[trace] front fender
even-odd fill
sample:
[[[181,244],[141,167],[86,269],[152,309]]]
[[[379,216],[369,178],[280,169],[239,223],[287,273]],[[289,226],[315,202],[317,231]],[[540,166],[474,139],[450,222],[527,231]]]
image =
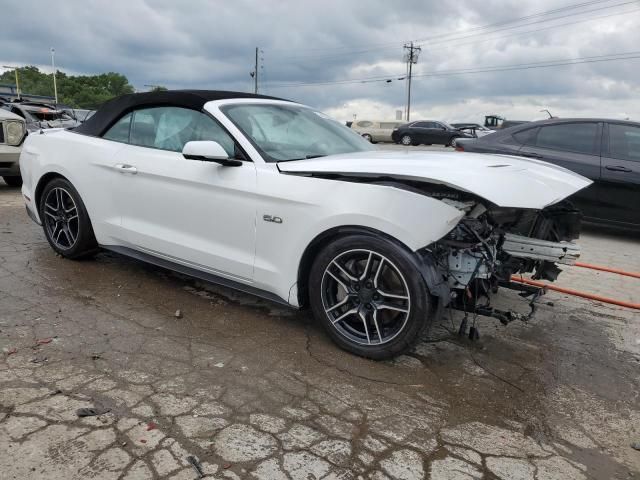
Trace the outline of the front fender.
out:
[[[257,286],[274,287],[281,298],[291,298],[290,303],[298,305],[291,290],[297,280],[300,264],[305,251],[315,238],[327,231],[341,227],[360,227],[379,232],[393,238],[414,252],[446,235],[459,221],[465,213],[434,198],[389,186],[273,173],[268,179],[258,179],[261,185],[259,206],[256,228],[256,255],[254,277]],[[274,215],[282,218],[282,223],[263,221],[263,215]]]

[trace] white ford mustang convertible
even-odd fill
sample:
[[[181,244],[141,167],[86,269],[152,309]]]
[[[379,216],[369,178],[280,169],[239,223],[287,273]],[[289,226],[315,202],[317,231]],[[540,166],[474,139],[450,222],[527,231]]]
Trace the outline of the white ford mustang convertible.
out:
[[[127,95],[110,101],[80,127],[30,134],[19,158],[28,215],[42,227],[52,249],[70,259],[94,255],[101,247],[186,274],[249,292],[297,308],[308,306],[336,343],[354,353],[379,360],[405,352],[448,306],[481,313],[488,308],[489,295],[501,285],[508,285],[512,274],[533,271],[534,277],[553,280],[560,271],[556,263],[573,263],[580,251],[572,241],[579,235],[580,214],[565,199],[591,182],[561,167],[522,158],[453,152],[379,151],[348,128],[313,109],[290,101],[249,94],[215,91],[172,91]]]

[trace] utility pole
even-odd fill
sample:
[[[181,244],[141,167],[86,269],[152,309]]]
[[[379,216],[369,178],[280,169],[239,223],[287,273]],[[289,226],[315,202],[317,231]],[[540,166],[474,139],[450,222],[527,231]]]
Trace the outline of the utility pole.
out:
[[[406,121],[410,121],[410,114],[411,94],[412,72],[412,65],[417,63],[419,53],[421,52],[421,47],[415,47],[413,41],[408,45],[404,45],[404,49],[409,50],[405,57],[408,65],[408,72],[407,83],[408,81],[407,96]]]
[[[51,53],[52,68],[53,76],[54,93],[55,101],[56,106],[58,103],[58,96],[57,89],[56,78],[55,59],[54,61],[55,54],[55,50],[56,49],[52,48],[50,49]]]
[[[22,99],[21,98],[21,94],[19,85],[18,68],[19,67],[3,65],[3,68],[8,69],[14,69],[16,84],[16,92],[18,100]]]
[[[256,47],[255,52],[255,68],[254,73],[255,71],[254,80],[254,93],[257,94],[258,92],[258,70],[259,72],[258,65],[258,61],[259,63],[258,57],[259,53],[259,49],[260,48]]]

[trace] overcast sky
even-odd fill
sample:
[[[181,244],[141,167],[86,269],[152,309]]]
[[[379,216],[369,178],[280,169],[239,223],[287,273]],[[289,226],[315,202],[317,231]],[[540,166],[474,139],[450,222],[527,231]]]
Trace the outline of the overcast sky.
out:
[[[282,0],[186,1],[165,0],[129,1],[69,0],[57,2],[24,0],[2,3],[2,27],[0,31],[0,65],[38,65],[50,72],[50,47],[55,47],[57,68],[68,72],[89,74],[113,71],[125,74],[137,90],[145,90],[145,84],[158,84],[173,88],[226,89],[248,91],[253,87],[249,73],[253,68],[255,46],[261,47],[260,92],[293,99],[315,106],[343,121],[350,118],[391,119],[406,105],[406,81],[396,79],[405,75],[402,43],[413,39],[421,46],[412,93],[412,119],[429,118],[451,121],[482,121],[485,114],[497,113],[512,119],[528,120],[545,117],[539,110],[547,108],[557,116],[599,116],[640,119],[640,58],[595,63],[611,54],[638,52],[627,56],[640,56],[640,2],[626,0],[457,0],[453,2],[422,0],[394,2],[387,0]],[[528,69],[444,76],[452,71],[512,65]],[[589,63],[551,68],[531,68],[531,64],[589,57]],[[381,81],[282,87],[277,85],[369,79]]]

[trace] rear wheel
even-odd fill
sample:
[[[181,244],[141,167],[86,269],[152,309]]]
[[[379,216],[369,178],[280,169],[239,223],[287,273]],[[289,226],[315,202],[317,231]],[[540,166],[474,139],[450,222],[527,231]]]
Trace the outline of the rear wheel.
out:
[[[3,176],[3,179],[8,186],[15,187],[19,187],[23,184],[22,179],[20,176]]]
[[[340,239],[325,247],[316,258],[311,269],[309,282],[310,302],[315,317],[339,346],[355,354],[374,359],[386,359],[400,354],[410,349],[433,320],[431,309],[431,298],[412,254],[388,239],[365,234],[354,234]]]
[[[56,178],[46,185],[40,198],[40,216],[46,238],[54,251],[67,258],[76,259],[92,256],[98,251],[98,247],[87,211],[77,191],[70,182],[62,178]]]
[[[371,143],[373,143],[372,135],[364,133],[366,134],[362,134],[362,137],[366,140]]]

